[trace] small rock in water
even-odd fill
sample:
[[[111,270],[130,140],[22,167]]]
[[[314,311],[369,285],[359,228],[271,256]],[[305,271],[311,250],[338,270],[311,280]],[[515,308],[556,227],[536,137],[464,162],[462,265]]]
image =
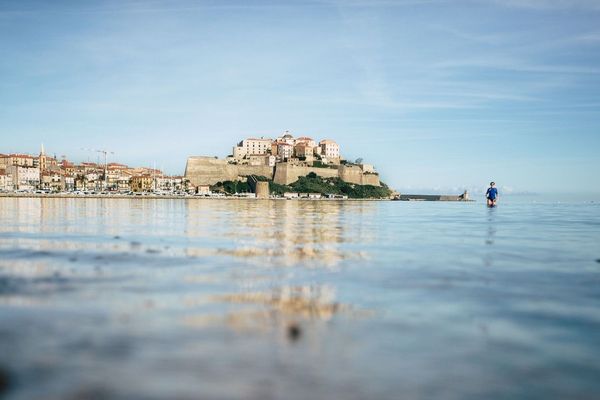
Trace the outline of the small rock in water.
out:
[[[1,398],[2,394],[8,391],[10,384],[10,378],[9,374],[7,370],[0,366],[0,396]]]
[[[121,238],[119,235],[117,235],[112,238],[117,240]]]
[[[288,338],[293,341],[295,341],[299,339],[302,333],[300,326],[296,323],[290,323],[292,324],[288,325],[287,332]]]
[[[597,261],[595,262],[600,263],[600,258],[595,260]]]

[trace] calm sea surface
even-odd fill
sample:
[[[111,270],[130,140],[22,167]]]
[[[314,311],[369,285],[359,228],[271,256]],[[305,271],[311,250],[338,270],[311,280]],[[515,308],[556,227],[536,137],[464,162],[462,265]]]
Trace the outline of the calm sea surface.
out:
[[[600,203],[585,202],[506,201],[490,210],[481,203],[273,201],[231,200],[69,199],[0,198],[0,396],[10,399],[304,399],[600,399]]]

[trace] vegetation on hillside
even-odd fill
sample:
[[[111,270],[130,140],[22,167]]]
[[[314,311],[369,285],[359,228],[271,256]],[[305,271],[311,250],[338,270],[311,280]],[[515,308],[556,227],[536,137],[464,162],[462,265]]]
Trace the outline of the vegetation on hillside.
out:
[[[331,194],[346,195],[350,198],[387,198],[391,195],[391,191],[386,185],[382,184],[382,186],[360,185],[345,182],[338,178],[323,178],[313,173],[311,173],[304,177],[301,177],[295,182],[290,185],[291,191],[303,193],[312,193]]]
[[[323,178],[312,172],[305,177],[301,177],[295,182],[288,185],[277,184],[265,177],[259,176],[254,176],[259,181],[268,181],[271,194],[280,196],[287,192],[310,193],[345,195],[349,198],[389,198],[391,191],[383,182],[382,186],[360,185],[345,182],[338,178]],[[223,181],[211,186],[211,190],[215,192],[224,192],[229,194],[251,192],[250,186],[247,182],[235,181]]]
[[[214,185],[210,186],[210,190],[213,192],[224,192],[228,194],[245,193],[252,192],[251,188],[247,182],[237,181],[229,181],[219,182]]]

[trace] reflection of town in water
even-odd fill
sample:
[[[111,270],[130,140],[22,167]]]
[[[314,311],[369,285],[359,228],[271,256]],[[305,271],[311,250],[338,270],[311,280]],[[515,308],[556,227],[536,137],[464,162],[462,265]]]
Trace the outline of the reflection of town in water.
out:
[[[523,378],[523,365],[549,389],[532,397],[547,398],[558,392],[566,399],[597,392],[594,367],[581,354],[597,354],[597,344],[586,339],[598,324],[595,285],[598,214],[593,205],[539,207],[525,204],[489,210],[478,204],[447,204],[432,202],[396,202],[228,200],[0,198],[0,398],[2,378],[18,398],[83,398],[174,398],[166,395],[183,391],[181,398],[398,398],[399,392],[411,398],[426,392],[443,398],[447,393],[447,364],[451,363],[460,383],[452,398],[485,397],[488,393],[466,383],[481,382],[486,388],[491,381],[508,388]],[[528,397],[523,390],[512,397]],[[565,385],[555,376],[567,376]],[[264,392],[252,392],[248,389],[266,388]],[[430,382],[440,390],[430,392]]]
[[[258,258],[257,262],[287,265],[303,262],[305,267],[324,266],[336,266],[341,260],[365,257],[366,253],[360,250],[352,250],[343,244],[356,244],[360,241],[366,243],[373,240],[372,235],[362,232],[360,224],[351,224],[347,211],[360,218],[373,209],[372,204],[319,201],[241,201],[212,202],[209,214],[205,202],[187,202],[187,219],[186,236],[195,239],[217,237],[227,238],[227,242],[216,250],[220,254],[246,258]],[[199,246],[192,246],[188,249],[189,255],[205,255],[201,240],[195,241]]]
[[[86,290],[94,290],[95,286],[111,287],[111,281],[132,280],[132,285],[153,285],[166,277],[198,290],[188,290],[184,296],[165,296],[161,299],[144,299],[143,304],[151,303],[156,310],[180,307],[196,310],[193,315],[184,317],[185,324],[225,323],[237,327],[275,324],[293,318],[328,320],[336,313],[350,308],[336,302],[337,288],[331,284],[318,284],[313,281],[290,281],[288,268],[310,269],[338,269],[344,261],[355,262],[369,258],[364,245],[375,239],[360,223],[374,208],[372,203],[324,201],[191,200],[103,199],[43,199],[5,199],[1,209],[0,250],[4,254],[0,274],[10,285],[30,288],[0,294],[0,301],[7,303],[16,301],[34,303],[40,298],[26,294],[44,291],[49,292],[66,287],[77,290],[77,285],[85,283]],[[226,310],[205,312],[204,305],[213,303],[225,305]],[[203,265],[217,263],[224,266],[216,271],[205,272]],[[225,286],[220,290],[206,290],[216,286]]]

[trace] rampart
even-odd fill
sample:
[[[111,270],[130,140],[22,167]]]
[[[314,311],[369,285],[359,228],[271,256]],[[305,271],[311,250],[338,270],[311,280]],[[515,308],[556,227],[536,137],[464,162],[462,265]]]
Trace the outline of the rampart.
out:
[[[185,176],[193,186],[208,185],[213,185],[218,182],[238,180],[241,177],[246,177],[250,175],[264,176],[271,179],[273,175],[273,167],[265,166],[255,166],[230,164],[225,160],[219,159],[212,157],[205,157],[199,156],[197,157],[189,157],[186,164]]]
[[[339,177],[338,169],[328,168],[322,168],[302,166],[293,165],[286,163],[278,163],[275,168],[274,183],[286,185],[297,181],[299,177],[305,176],[312,172],[323,178]]]
[[[340,165],[339,170],[339,176],[343,181],[360,185],[365,185],[380,186],[379,175],[375,173],[364,173],[360,166],[356,165]]]
[[[209,157],[197,156],[188,158],[185,172],[185,176],[193,186],[210,185],[229,180],[234,181],[252,175],[262,176],[272,179],[275,183],[287,185],[297,181],[299,177],[305,176],[312,172],[323,178],[339,177],[343,181],[360,185],[367,185],[380,186],[379,175],[375,173],[365,172],[357,165],[340,165],[335,168],[323,168],[294,165],[289,163],[277,163],[275,167],[230,164],[225,160]]]

